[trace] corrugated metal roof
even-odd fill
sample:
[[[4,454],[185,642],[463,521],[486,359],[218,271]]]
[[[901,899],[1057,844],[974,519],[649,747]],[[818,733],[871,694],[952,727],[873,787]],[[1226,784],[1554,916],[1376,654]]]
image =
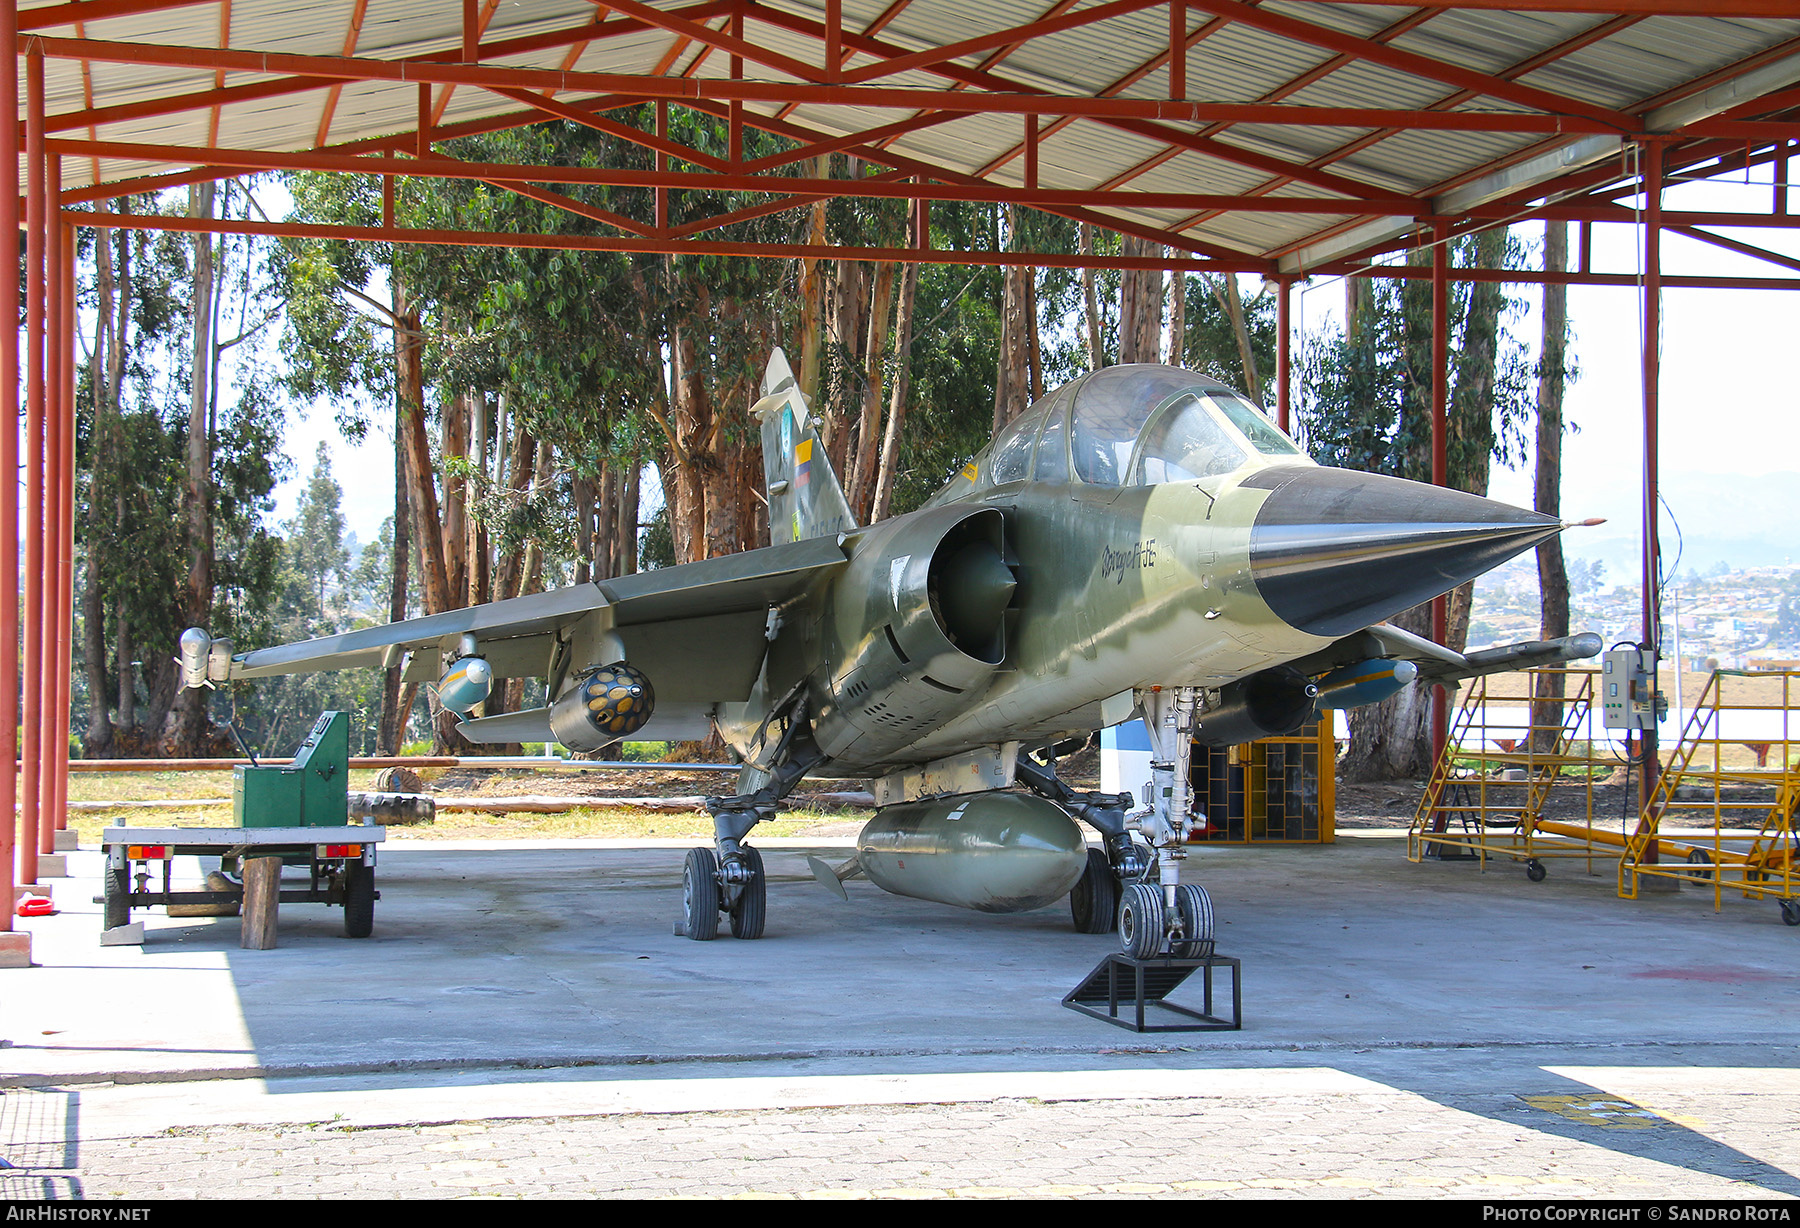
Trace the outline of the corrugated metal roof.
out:
[[[1800,20],[1711,16],[1621,18],[1593,14],[1441,9],[1423,17],[1412,7],[1272,0],[1221,23],[1197,0],[1188,9],[1189,28],[1214,27],[1187,52],[1187,97],[1197,101],[1351,108],[1532,111],[1536,95],[1467,97],[1452,67],[1566,97],[1572,106],[1632,112],[1712,73],[1773,58],[1786,65],[1769,89],[1800,82]],[[1040,187],[1084,190],[1123,176],[1113,216],[1147,224],[1180,224],[1200,210],[1133,208],[1132,191],[1320,196],[1341,179],[1373,192],[1422,198],[1504,167],[1523,153],[1591,137],[1432,130],[1385,132],[1342,124],[1116,122],[1084,117],[1042,138],[1038,158]],[[437,54],[455,59],[464,38],[460,0],[369,0],[359,28],[352,30],[355,0],[201,0],[171,8],[112,16],[40,31],[55,38],[216,49],[228,13],[230,50],[339,57],[350,42],[358,58],[391,61]],[[1007,53],[987,46],[958,57],[952,78],[981,71],[992,88],[1072,97],[1167,98],[1168,9],[1157,4],[1025,40]],[[46,60],[46,94],[53,135],[81,139],[88,102],[105,118],[94,133],[104,140],[199,147],[209,144],[216,78],[212,67],[81,61],[55,53]],[[674,29],[634,28],[581,44],[569,34],[621,9],[581,0],[484,0],[486,44],[543,36],[538,44],[483,61],[492,65],[643,76],[658,71],[718,81],[730,72],[729,50],[706,53]],[[331,95],[323,86],[228,102],[217,110],[219,146],[287,152],[313,150],[329,110],[328,145],[395,136],[412,130],[418,115],[418,87],[410,81],[346,81]],[[992,181],[1013,187],[1024,180],[1022,115],[978,112],[904,134],[888,146],[897,155],[967,177],[998,161]],[[873,38],[882,45],[911,53],[1029,24],[1065,11],[1050,0],[911,0]],[[1187,237],[1255,254],[1276,253],[1338,228],[1354,216],[1257,212],[1248,208],[1190,225]],[[772,0],[746,7],[745,38],[776,57],[822,66],[823,43],[788,23],[824,21],[823,0]],[[864,101],[808,102],[793,109],[786,123],[831,136],[896,122],[917,108],[876,106]],[[433,90],[445,125],[520,112],[517,100],[467,84]],[[178,162],[112,155],[97,161],[102,182],[181,168]],[[890,0],[844,0],[845,29],[855,34],[892,9]],[[877,86],[943,89],[947,74],[926,66],[877,80]],[[236,66],[222,73],[228,89],[278,81],[287,70],[248,71]],[[94,159],[66,158],[65,184],[76,189],[94,180]],[[1315,38],[1256,26],[1259,14],[1311,24]],[[745,76],[763,82],[794,81],[798,76],[751,58]],[[1335,34],[1380,41],[1350,55],[1329,46]],[[1560,55],[1552,50],[1601,28],[1606,36]],[[657,11],[693,10],[692,1],[648,0]],[[62,0],[20,0],[23,19]],[[1169,138],[1208,142],[1169,157]],[[559,91],[557,100],[577,105],[595,92]],[[1077,0],[1067,11],[1091,12],[1102,0]],[[771,117],[782,107],[759,101],[750,110]],[[705,18],[722,29],[724,7]]]

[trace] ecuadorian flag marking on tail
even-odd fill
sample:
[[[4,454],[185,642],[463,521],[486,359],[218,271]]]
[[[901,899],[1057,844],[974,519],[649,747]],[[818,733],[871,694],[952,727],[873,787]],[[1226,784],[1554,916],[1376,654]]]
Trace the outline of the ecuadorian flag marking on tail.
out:
[[[795,471],[794,484],[796,488],[806,486],[810,480],[810,461],[813,443],[812,439],[803,439],[795,446]]]

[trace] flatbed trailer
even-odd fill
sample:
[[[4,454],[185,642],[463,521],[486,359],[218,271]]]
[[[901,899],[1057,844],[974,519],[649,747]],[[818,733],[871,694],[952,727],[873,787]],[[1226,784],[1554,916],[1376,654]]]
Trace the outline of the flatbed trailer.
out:
[[[106,860],[102,897],[104,930],[129,924],[131,909],[180,904],[226,904],[243,901],[243,888],[183,890],[172,889],[172,858],[186,855],[221,858],[221,871],[231,876],[247,858],[280,857],[285,864],[309,866],[307,887],[279,890],[278,903],[322,903],[344,907],[346,936],[363,939],[372,932],[374,904],[380,894],[375,888],[376,849],[386,836],[385,826],[351,824],[340,826],[230,827],[110,827],[103,830],[101,844]],[[152,886],[150,864],[162,862],[161,888]]]

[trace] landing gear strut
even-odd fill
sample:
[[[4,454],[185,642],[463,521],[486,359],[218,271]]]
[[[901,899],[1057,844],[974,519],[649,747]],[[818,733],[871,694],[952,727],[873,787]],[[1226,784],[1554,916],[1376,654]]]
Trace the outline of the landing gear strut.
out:
[[[758,822],[773,816],[780,802],[824,756],[813,739],[802,702],[793,710],[767,770],[747,769],[740,777],[740,787],[757,778],[764,782],[752,791],[731,796],[705,798],[705,804],[714,819],[715,847],[690,850],[684,868],[683,917],[686,936],[701,942],[717,937],[720,912],[727,913],[731,935],[744,940],[763,936],[767,908],[766,876],[760,851],[741,842]]]

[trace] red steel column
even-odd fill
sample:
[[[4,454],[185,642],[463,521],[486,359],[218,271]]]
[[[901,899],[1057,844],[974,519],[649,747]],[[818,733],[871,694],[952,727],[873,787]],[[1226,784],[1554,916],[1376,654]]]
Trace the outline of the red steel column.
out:
[[[1644,256],[1642,371],[1644,465],[1642,487],[1642,644],[1652,651],[1653,666],[1660,658],[1660,592],[1658,527],[1657,523],[1659,426],[1658,399],[1660,369],[1660,242],[1664,148],[1652,140],[1642,145],[1644,208],[1643,224]],[[1653,723],[1641,732],[1640,810],[1649,804],[1660,772],[1657,731]],[[1655,841],[1648,844],[1645,861],[1656,861]]]
[[[26,291],[27,295],[26,446],[23,460],[27,479],[23,621],[24,625],[22,783],[19,818],[19,883],[37,883],[42,665],[43,472],[42,465],[45,395],[45,252],[44,61],[42,53],[28,50],[26,57],[27,113],[27,236]]]
[[[1431,395],[1432,431],[1432,484],[1440,487],[1448,485],[1447,465],[1449,252],[1449,232],[1447,222],[1436,222],[1433,229],[1432,314],[1432,391]],[[1432,721],[1433,756],[1442,756],[1447,739],[1448,714],[1446,692],[1441,688],[1432,688]],[[1448,638],[1447,597],[1437,597],[1432,604],[1431,627],[1433,640],[1441,645]]]
[[[57,491],[61,532],[57,548],[57,589],[59,596],[55,618],[57,641],[53,727],[56,733],[52,775],[53,787],[52,814],[56,831],[68,828],[68,774],[71,691],[73,617],[73,529],[75,482],[74,446],[78,414],[76,403],[76,283],[77,234],[73,225],[63,227],[63,342],[58,361],[63,388]]]
[[[0,328],[0,572],[5,578],[5,596],[0,601],[0,805],[5,809],[0,825],[0,935],[13,932],[14,886],[20,879],[15,870],[15,815],[17,795],[17,722],[13,719],[18,691],[18,488],[19,353],[16,327]],[[20,223],[17,188],[20,156],[17,122],[0,124],[0,165],[7,179],[0,187],[0,234],[15,245]],[[17,7],[0,4],[0,96],[8,116],[16,116],[18,98]],[[18,313],[18,282],[11,275],[0,278],[0,320],[16,321]],[[16,939],[10,939],[0,953],[16,959]]]
[[[63,262],[65,231],[60,222],[61,158],[52,154],[45,162],[45,336],[42,483],[42,532],[38,614],[40,626],[38,717],[38,850],[41,856],[55,853],[56,704],[57,623],[60,608],[59,557],[61,536],[60,463],[63,439],[63,367],[68,341],[65,330]]]
[[[1277,411],[1279,428],[1285,433],[1291,433],[1291,296],[1292,282],[1287,279],[1277,279],[1278,334],[1277,379],[1278,400]]]

